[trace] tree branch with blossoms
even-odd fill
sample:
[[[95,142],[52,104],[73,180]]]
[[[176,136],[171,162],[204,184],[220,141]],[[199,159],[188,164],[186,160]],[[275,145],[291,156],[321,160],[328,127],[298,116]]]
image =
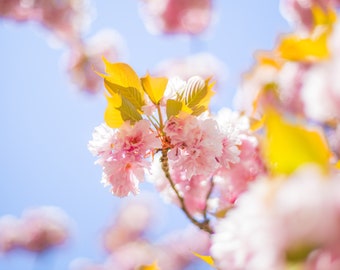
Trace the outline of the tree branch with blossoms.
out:
[[[139,182],[143,181],[146,173],[162,195],[179,206],[190,221],[201,229],[212,235],[213,229],[210,224],[210,215],[230,206],[230,200],[221,198],[217,194],[223,192],[218,185],[214,185],[214,178],[222,175],[230,169],[230,165],[239,162],[241,140],[239,136],[242,132],[233,124],[220,117],[211,115],[208,110],[210,100],[214,93],[212,89],[213,85],[210,80],[195,76],[185,81],[178,78],[153,77],[148,74],[144,77],[140,78],[130,66],[124,63],[111,63],[104,59],[106,74],[98,73],[104,80],[108,105],[104,115],[105,123],[95,129],[92,140],[89,144],[89,150],[98,157],[97,163],[103,167],[103,175],[102,182],[106,185],[110,185],[113,194],[121,197],[139,193]],[[211,207],[213,200],[215,205]]]

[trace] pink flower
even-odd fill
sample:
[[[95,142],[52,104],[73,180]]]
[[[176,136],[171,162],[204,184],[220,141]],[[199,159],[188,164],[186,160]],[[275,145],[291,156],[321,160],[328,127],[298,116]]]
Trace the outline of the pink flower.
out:
[[[70,225],[70,221],[63,211],[61,209],[54,207],[42,207],[40,208],[27,210],[23,215],[22,219],[24,224],[23,228],[24,248],[31,251],[36,252],[41,252],[52,247],[57,246],[64,244],[69,237],[70,231],[69,229]]]
[[[141,7],[141,15],[148,30],[152,33],[177,34],[175,33],[194,34],[198,34],[207,29],[212,19],[212,4],[210,0],[143,0]]]
[[[106,250],[110,253],[112,253],[119,248],[127,243],[140,240],[145,237],[146,232],[151,226],[155,213],[155,208],[148,196],[148,200],[140,200],[142,199],[130,201],[122,206],[119,210],[117,215],[112,223],[105,230],[103,237],[103,244]]]
[[[89,8],[84,0],[79,1],[75,0],[64,0],[66,1],[51,0],[47,1],[43,0],[34,0],[30,1],[16,0],[5,0],[0,3],[0,16],[1,16],[18,21],[25,21],[30,20],[39,22],[43,26],[52,31],[58,38],[67,43],[72,43],[79,40],[81,33],[90,21]]]
[[[103,73],[104,71],[102,67],[102,58],[103,56],[111,62],[115,62],[123,57],[125,49],[123,39],[119,33],[111,30],[102,30],[88,40],[82,42],[80,41],[71,46],[68,58],[67,70],[70,74],[73,82],[79,89],[91,93],[97,93],[102,89],[103,85],[102,78],[95,73],[94,70]]]
[[[17,219],[11,216],[5,216],[0,219],[0,252],[7,252],[16,249],[22,249],[34,252],[42,252],[54,247],[64,244],[69,237],[70,233],[70,227],[71,223],[70,220],[62,210],[56,207],[48,207],[47,206],[38,208],[26,210],[22,215],[21,219]]]
[[[149,169],[150,163],[146,158],[151,155],[152,151],[160,147],[160,142],[153,131],[150,128],[150,123],[146,120],[141,120],[132,126],[129,122],[125,122],[120,128],[114,131],[104,124],[96,128],[93,135],[93,140],[90,141],[88,146],[90,151],[100,158],[95,162],[103,166],[103,175],[102,182],[106,185],[111,185],[111,192],[119,197],[126,196],[130,193],[137,194],[139,191],[138,183],[144,180],[144,172]]]
[[[234,209],[230,210],[225,218],[219,222],[216,228],[216,233],[213,237],[211,252],[219,269],[286,269],[287,263],[294,261],[309,263],[316,251],[339,250],[340,236],[339,228],[340,224],[339,200],[340,190],[340,180],[338,175],[324,175],[317,168],[305,166],[288,178],[268,179],[254,182],[249,191],[245,192],[238,200]]]
[[[174,117],[167,121],[164,131],[170,139],[173,147],[168,154],[170,166],[173,168],[184,173],[185,177],[188,179],[195,175],[202,175],[207,176],[214,172],[220,165],[216,159],[216,158],[222,155],[222,138],[216,122],[212,119],[201,120],[194,116],[182,114],[178,117]]]
[[[214,179],[217,187],[220,192],[220,208],[228,207],[235,202],[240,195],[248,189],[249,183],[255,180],[260,176],[265,174],[266,170],[263,162],[261,158],[257,139],[252,136],[246,136],[241,136],[240,155],[239,154],[240,161],[237,163],[231,164],[229,169],[222,169],[218,171]]]

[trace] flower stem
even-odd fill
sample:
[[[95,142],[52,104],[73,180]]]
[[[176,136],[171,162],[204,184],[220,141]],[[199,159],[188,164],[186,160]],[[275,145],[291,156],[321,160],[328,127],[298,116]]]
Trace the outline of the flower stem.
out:
[[[213,234],[213,231],[209,223],[210,222],[208,218],[207,219],[206,209],[204,212],[204,217],[203,221],[199,221],[194,218],[190,213],[187,208],[185,204],[184,199],[179,192],[176,187],[171,177],[169,170],[168,158],[167,154],[168,150],[163,148],[162,151],[162,155],[160,160],[162,165],[162,170],[164,171],[165,175],[168,180],[178,199],[180,203],[181,208],[184,213],[191,222],[199,228],[209,233],[209,234]]]

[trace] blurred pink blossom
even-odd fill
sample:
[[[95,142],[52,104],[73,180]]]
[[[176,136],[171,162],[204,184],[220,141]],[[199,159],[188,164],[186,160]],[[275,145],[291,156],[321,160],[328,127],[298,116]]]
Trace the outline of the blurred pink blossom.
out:
[[[22,246],[23,245],[22,241],[23,241],[21,233],[20,234],[22,226],[23,228],[22,221],[17,218],[13,216],[7,215],[0,217],[0,253],[6,253],[18,248]]]
[[[192,226],[190,226],[182,230],[173,232],[152,243],[152,242],[145,240],[133,241],[121,246],[105,260],[105,262],[96,264],[84,259],[74,261],[71,265],[71,270],[113,270],[111,269],[128,270],[136,269],[143,265],[149,265],[156,261],[160,269],[165,270],[182,270],[186,269],[194,262],[198,260],[193,254],[194,251],[200,254],[207,254],[209,247],[210,240],[208,235],[205,233]]]
[[[102,30],[87,40],[78,42],[70,47],[67,63],[67,70],[71,77],[71,79],[78,89],[91,93],[98,93],[103,87],[102,78],[93,71],[104,73],[102,61],[103,56],[111,62],[116,62],[123,58],[126,49],[124,43],[122,36],[118,32],[111,30]]]
[[[155,215],[155,207],[151,205],[151,201],[139,199],[140,200],[131,201],[121,207],[118,212],[114,220],[105,230],[103,234],[103,245],[108,252],[112,253],[119,248],[127,243],[142,240],[145,236],[146,233],[150,228]]]
[[[212,4],[211,0],[141,0],[141,4],[140,8],[141,16],[147,29],[154,34],[200,34],[208,28],[212,20],[213,15]]]
[[[64,42],[72,44],[74,41],[79,39],[81,33],[89,23],[90,19],[90,8],[86,0],[51,0],[47,1],[43,0],[4,0],[0,2],[0,16],[6,18],[21,22],[26,21],[36,21],[51,31],[55,35]]]
[[[228,212],[227,216],[216,225],[216,233],[213,237],[211,252],[219,269],[279,269],[285,269],[289,262],[307,262],[312,258],[315,251],[339,250],[340,230],[340,217],[339,206],[340,180],[338,175],[328,176],[321,173],[317,167],[307,166],[302,168],[286,179],[282,177],[277,179],[266,179],[254,182],[249,191],[243,194],[236,203],[236,207]],[[319,270],[325,268],[314,268]]]
[[[5,216],[0,219],[0,252],[7,252],[16,249],[22,249],[34,252],[42,252],[54,247],[64,244],[70,235],[70,231],[71,221],[63,211],[56,207],[47,206],[38,208],[30,209],[25,211],[20,219],[9,216]]]

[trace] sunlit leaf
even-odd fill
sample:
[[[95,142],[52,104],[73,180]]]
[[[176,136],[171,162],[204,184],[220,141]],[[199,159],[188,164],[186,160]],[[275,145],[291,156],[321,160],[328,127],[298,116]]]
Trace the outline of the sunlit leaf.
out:
[[[141,108],[144,104],[144,100],[142,95],[141,94],[136,88],[132,87],[125,87],[112,83],[105,79],[104,78],[104,83],[107,90],[111,93],[117,93],[129,100],[136,109],[141,110]]]
[[[175,116],[178,115],[182,108],[182,102],[176,100],[168,99],[166,105],[166,112],[168,120],[171,116]]]
[[[122,97],[122,101],[121,105],[118,109],[121,115],[121,118],[125,121],[129,120],[131,124],[133,124],[138,121],[143,119],[142,118],[142,117],[135,107],[129,100],[124,97]]]
[[[102,74],[97,72],[100,76],[104,78],[104,84],[106,88],[111,95],[118,93],[123,96],[127,99],[139,110],[145,104],[144,97],[144,92],[139,78],[135,71],[126,63],[111,63],[104,58],[103,59],[105,66],[105,70],[106,74]]]
[[[141,93],[143,93],[142,84],[141,86],[140,80],[137,74],[136,73],[128,64],[124,63],[116,62],[118,63],[111,63],[104,58],[103,59],[103,60],[105,64],[105,73],[107,74],[99,74],[104,78],[106,79],[110,82],[114,84],[119,85],[126,88],[131,87],[135,88]]]
[[[168,82],[168,79],[164,77],[151,77],[148,73],[145,77],[141,78],[141,82],[144,90],[147,94],[152,102],[157,105],[158,104],[162,98]]]
[[[314,61],[323,60],[329,58],[330,54],[327,44],[328,40],[328,33],[327,31],[321,34],[320,34],[315,37],[302,37],[292,34],[282,37],[281,41],[278,47],[278,51],[282,58],[292,61]]]
[[[333,25],[336,21],[337,18],[336,11],[332,9],[324,9],[317,5],[314,5],[311,9],[313,16],[316,27],[317,26],[323,25],[324,26],[329,26]]]
[[[199,258],[208,264],[213,267],[215,267],[214,265],[214,261],[212,257],[210,256],[205,255],[201,255],[195,252],[192,252],[195,256]]]
[[[158,266],[156,262],[155,262],[150,265],[143,265],[138,268],[138,270],[161,270]]]
[[[122,125],[124,121],[122,118],[121,113],[118,109],[121,106],[122,102],[120,95],[116,94],[115,94],[111,96],[106,96],[108,103],[108,105],[104,114],[104,119],[107,125],[113,128],[118,128]]]
[[[265,126],[266,134],[262,145],[264,157],[270,170],[274,174],[289,174],[295,171],[300,166],[309,163],[317,164],[326,171],[328,169],[331,153],[321,131],[316,129],[310,129],[298,124],[288,122],[277,112],[272,109],[266,111]]]
[[[211,97],[215,94],[212,90],[212,88],[213,84],[209,84],[209,79],[204,81],[202,78],[196,76],[189,79],[185,90],[184,97],[185,105],[191,109],[192,110],[192,114],[197,115],[198,115],[207,110],[210,102]]]

